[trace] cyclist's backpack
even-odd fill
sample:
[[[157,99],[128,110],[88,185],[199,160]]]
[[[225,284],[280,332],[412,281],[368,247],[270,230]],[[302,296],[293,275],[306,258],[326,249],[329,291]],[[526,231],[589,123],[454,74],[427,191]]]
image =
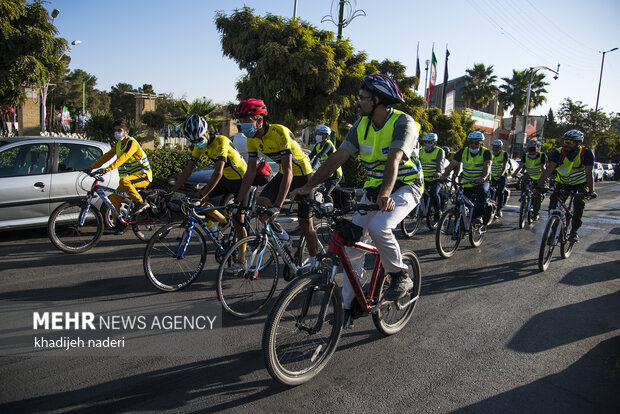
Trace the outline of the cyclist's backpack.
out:
[[[331,194],[332,200],[333,198],[334,207],[338,209],[342,209],[350,207],[355,204],[355,188],[348,188],[340,187],[336,186],[333,190]]]

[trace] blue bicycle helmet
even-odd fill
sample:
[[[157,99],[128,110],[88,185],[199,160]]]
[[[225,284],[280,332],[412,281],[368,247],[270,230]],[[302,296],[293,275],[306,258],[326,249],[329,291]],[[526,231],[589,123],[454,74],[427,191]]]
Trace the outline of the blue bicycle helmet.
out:
[[[492,141],[492,146],[500,146],[498,147],[503,148],[503,141],[499,140],[500,139],[496,139]]]
[[[478,131],[471,131],[467,137],[468,140],[484,140],[485,138],[482,132]]]

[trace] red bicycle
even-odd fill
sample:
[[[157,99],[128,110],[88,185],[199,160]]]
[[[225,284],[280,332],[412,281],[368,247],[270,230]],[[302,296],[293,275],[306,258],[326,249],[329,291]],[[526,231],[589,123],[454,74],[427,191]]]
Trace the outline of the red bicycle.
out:
[[[390,285],[389,275],[384,272],[378,251],[375,247],[359,241],[362,229],[341,217],[348,212],[366,212],[379,209],[377,205],[358,205],[335,212],[331,203],[319,204],[310,199],[307,203],[313,204],[319,216],[331,217],[333,230],[327,254],[323,255],[317,268],[310,273],[294,281],[281,293],[266,322],[262,340],[262,347],[267,369],[273,378],[284,385],[293,386],[307,382],[325,367],[337,347],[343,327],[344,317],[344,305],[342,295],[334,280],[340,264],[354,289],[356,298],[351,309],[354,316],[371,314],[376,328],[386,336],[395,334],[405,327],[412,315],[420,293],[421,275],[419,261],[414,252],[403,252],[403,261],[408,265],[408,273],[414,284],[413,288],[402,298],[397,301],[383,301],[383,293]],[[345,250],[346,245],[376,255],[371,279],[366,290],[361,286]]]

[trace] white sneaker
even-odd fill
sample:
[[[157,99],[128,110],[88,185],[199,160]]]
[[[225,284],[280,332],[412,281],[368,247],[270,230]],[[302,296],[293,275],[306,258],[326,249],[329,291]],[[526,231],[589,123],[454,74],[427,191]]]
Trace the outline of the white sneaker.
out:
[[[225,273],[230,274],[236,274],[245,271],[245,266],[237,262],[236,262],[224,270]]]

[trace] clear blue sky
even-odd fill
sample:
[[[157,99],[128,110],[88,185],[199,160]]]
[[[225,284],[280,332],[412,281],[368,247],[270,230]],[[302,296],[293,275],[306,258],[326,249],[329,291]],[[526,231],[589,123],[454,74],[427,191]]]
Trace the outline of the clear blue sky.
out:
[[[449,68],[450,78],[461,76],[476,63],[493,65],[498,78],[511,76],[513,70],[536,66],[547,66],[553,69],[561,63],[559,80],[554,80],[548,71],[547,102],[543,107],[533,110],[532,114],[546,114],[550,106],[555,112],[566,97],[585,103],[591,108],[595,107],[602,55],[598,52],[620,47],[620,0],[447,0],[442,2],[406,0],[358,0],[357,8],[365,11],[366,15],[355,19],[344,30],[344,36],[350,38],[356,50],[365,50],[369,58],[398,60],[407,66],[409,75],[415,75],[416,46],[419,41],[422,72],[424,77],[424,60],[429,59],[433,42],[438,60],[438,84],[443,78],[446,43],[450,51]],[[61,11],[55,22],[61,36],[70,41],[78,39],[84,43],[72,48],[70,69],[82,69],[96,76],[98,89],[105,90],[120,82],[130,83],[136,88],[146,83],[152,84],[157,93],[173,93],[176,98],[184,97],[190,100],[204,96],[218,103],[236,101],[235,83],[242,73],[235,62],[222,56],[220,37],[214,25],[215,10],[223,10],[227,15],[246,4],[262,15],[269,13],[289,17],[293,15],[294,0],[171,0],[51,0],[46,6],[50,11],[55,8]],[[599,105],[605,112],[620,112],[620,50],[606,54]],[[332,0],[298,0],[297,16],[318,28],[337,31],[332,22],[321,23],[321,19],[331,11]],[[422,79],[419,93],[425,85]]]

